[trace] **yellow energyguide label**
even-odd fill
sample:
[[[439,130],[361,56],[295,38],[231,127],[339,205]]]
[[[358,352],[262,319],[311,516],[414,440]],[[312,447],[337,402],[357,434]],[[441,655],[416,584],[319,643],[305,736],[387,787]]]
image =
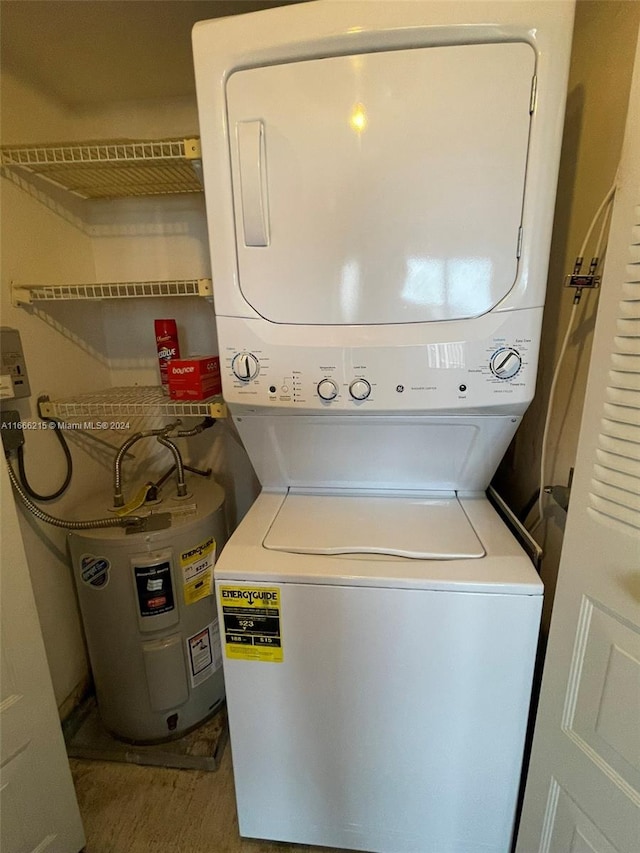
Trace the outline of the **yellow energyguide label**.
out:
[[[223,618],[226,656],[230,659],[275,662],[283,662],[283,653],[281,633],[281,604],[280,589],[275,587],[253,587],[246,585],[224,585],[219,588],[220,601]]]
[[[215,559],[215,553],[216,543],[214,538],[210,537],[192,548],[181,553],[180,558],[183,580],[184,601],[187,606],[213,594],[213,570]]]

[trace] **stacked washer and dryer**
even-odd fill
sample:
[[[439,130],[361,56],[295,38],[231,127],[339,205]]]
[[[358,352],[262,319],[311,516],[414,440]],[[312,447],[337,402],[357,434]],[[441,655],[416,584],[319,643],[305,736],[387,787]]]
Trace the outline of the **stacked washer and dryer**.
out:
[[[328,0],[199,23],[194,30],[194,54],[224,396],[261,482],[262,492],[228,543],[215,568],[240,831],[243,836],[389,853],[508,853],[513,832],[543,592],[540,580],[521,548],[485,498],[485,489],[533,397],[564,111],[573,11],[571,2],[335,2]]]

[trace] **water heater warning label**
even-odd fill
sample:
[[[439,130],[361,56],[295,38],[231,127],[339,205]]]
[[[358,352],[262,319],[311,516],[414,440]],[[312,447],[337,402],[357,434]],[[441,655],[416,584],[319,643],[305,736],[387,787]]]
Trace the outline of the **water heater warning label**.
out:
[[[194,688],[209,678],[220,666],[222,661],[220,649],[219,633],[217,629],[217,619],[197,633],[187,639],[187,650],[190,667],[190,674],[191,686]]]
[[[280,623],[280,588],[236,586],[220,586],[220,600],[224,623],[225,646],[227,658],[261,661],[281,662],[283,658]]]

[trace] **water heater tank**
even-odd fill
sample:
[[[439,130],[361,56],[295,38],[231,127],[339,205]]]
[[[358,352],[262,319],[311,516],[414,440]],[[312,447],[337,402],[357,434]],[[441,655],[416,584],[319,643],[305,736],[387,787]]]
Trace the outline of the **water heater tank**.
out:
[[[163,498],[152,510],[171,513],[171,526],[164,529],[130,533],[119,527],[69,533],[69,543],[101,720],[107,730],[120,739],[138,743],[152,743],[181,736],[208,717],[224,699],[222,663],[213,584],[213,564],[227,537],[223,489],[213,481],[198,477],[188,480],[188,498],[175,498],[172,484],[165,485]],[[83,505],[83,513],[93,513],[90,517],[105,516],[112,505],[112,494],[104,494]]]

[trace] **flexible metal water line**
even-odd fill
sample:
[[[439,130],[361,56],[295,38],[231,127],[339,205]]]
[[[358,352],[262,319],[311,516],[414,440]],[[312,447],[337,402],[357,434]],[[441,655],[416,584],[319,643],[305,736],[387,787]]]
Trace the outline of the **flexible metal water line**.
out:
[[[158,443],[170,450],[174,458],[177,475],[177,493],[179,497],[183,497],[187,495],[187,488],[185,480],[184,466],[182,458],[177,446],[164,435],[159,435],[157,438]]]
[[[142,524],[144,520],[141,516],[128,515],[81,521],[73,521],[59,518],[46,513],[31,501],[15,473],[8,456],[7,465],[10,482],[17,495],[28,511],[39,520],[56,527],[73,530],[99,529],[117,527],[134,527]],[[179,425],[180,420],[157,430],[136,433],[123,444],[118,451],[114,464],[114,506],[124,506],[124,499],[122,492],[122,462],[128,450],[140,440],[147,437],[154,437],[173,454],[177,473],[177,496],[186,496],[185,468],[179,448],[166,436]],[[178,437],[195,436],[215,423],[215,419],[207,418],[193,429],[176,432]]]
[[[143,521],[142,517],[136,516],[114,517],[82,521],[72,521],[58,518],[47,513],[42,510],[30,500],[19,481],[8,458],[7,465],[10,481],[16,493],[29,512],[38,519],[53,526],[73,530],[81,530],[118,527],[127,527],[140,525]]]
[[[185,467],[179,449],[168,437],[181,423],[179,420],[160,429],[136,433],[127,440],[120,448],[115,458],[113,475],[114,495],[114,507],[121,507],[125,505],[124,495],[122,489],[122,464],[124,457],[128,450],[140,440],[149,437],[156,437],[157,441],[169,450],[173,455],[177,472],[177,493],[179,497],[187,496],[187,488],[185,480]],[[213,426],[216,422],[215,418],[207,417],[193,429],[176,431],[175,437],[189,437],[194,436]]]
[[[122,492],[122,481],[121,470],[123,458],[130,448],[143,438],[152,434],[150,433],[137,432],[122,444],[117,453],[114,461],[113,478],[114,498],[113,502],[115,507],[120,507],[124,506],[124,498]]]
[[[205,417],[204,420],[193,428],[188,430],[180,430],[176,433],[176,437],[189,437],[197,435],[216,424],[216,419],[211,417]]]
[[[171,424],[161,429],[141,432],[136,433],[124,442],[119,449],[114,462],[113,477],[114,499],[113,503],[115,507],[121,507],[125,505],[124,497],[122,491],[122,475],[121,470],[124,457],[131,447],[144,438],[162,436],[174,429],[179,425],[179,421]]]

